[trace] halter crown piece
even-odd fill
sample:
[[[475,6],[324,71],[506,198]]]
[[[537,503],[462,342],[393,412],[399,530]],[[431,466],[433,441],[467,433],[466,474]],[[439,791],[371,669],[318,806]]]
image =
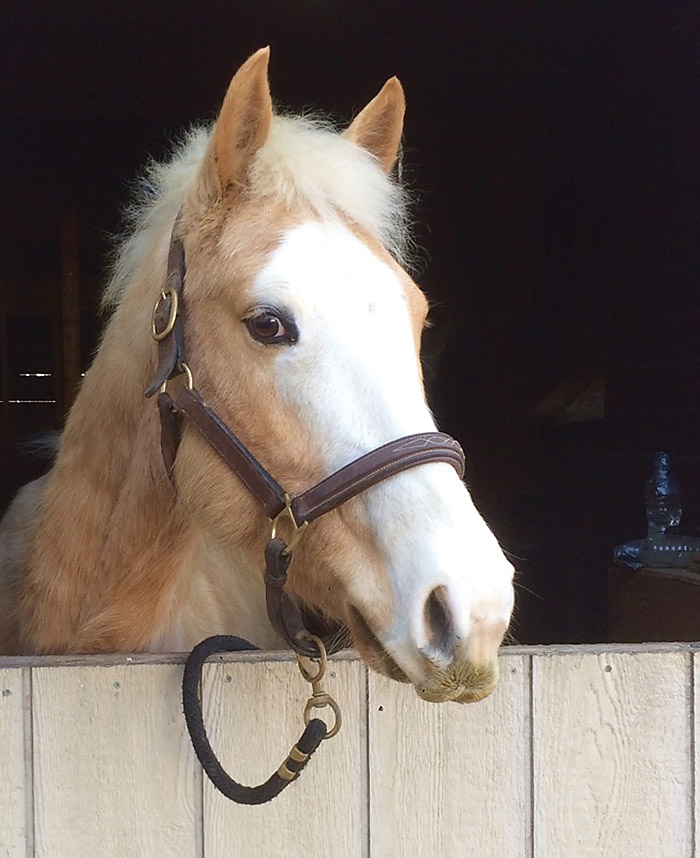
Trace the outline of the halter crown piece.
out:
[[[294,548],[312,521],[393,475],[427,462],[444,462],[453,466],[461,478],[466,460],[458,442],[442,432],[422,433],[402,437],[363,455],[295,497],[289,496],[196,390],[185,356],[183,321],[186,305],[184,294],[186,267],[183,240],[177,235],[182,213],[176,219],[169,247],[166,283],[153,309],[151,332],[158,345],[157,371],[146,393],[147,398],[156,394],[161,424],[161,449],[166,471],[172,480],[183,418],[199,433],[261,505],[271,524],[271,535],[265,550],[266,603],[270,622],[297,654],[303,677],[312,684],[312,693],[305,710],[306,730],[277,772],[257,788],[239,785],[222,769],[206,737],[198,690],[201,671],[206,658],[215,653],[256,648],[242,639],[230,636],[215,636],[199,643],[188,658],[183,679],[183,707],[196,754],[215,787],[238,803],[257,804],[271,799],[295,779],[321,741],[335,734],[340,726],[340,710],[321,685],[325,670],[326,644],[306,629],[300,608],[284,588]],[[337,721],[329,732],[323,720],[309,718],[312,708],[332,707]],[[174,399],[167,390],[167,381],[183,374],[186,382]],[[291,536],[286,542],[278,535],[283,518],[291,524]],[[314,670],[308,659],[318,660],[320,666]]]

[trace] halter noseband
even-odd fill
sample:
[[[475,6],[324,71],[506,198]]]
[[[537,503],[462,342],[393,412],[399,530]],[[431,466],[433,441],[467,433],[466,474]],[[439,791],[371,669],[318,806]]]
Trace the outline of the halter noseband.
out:
[[[160,391],[157,399],[161,423],[161,448],[166,470],[171,477],[180,438],[180,416],[185,417],[260,503],[271,524],[271,536],[265,550],[265,578],[268,615],[273,626],[296,652],[307,657],[318,657],[318,647],[309,637],[299,607],[284,589],[293,550],[309,523],[371,487],[394,475],[424,463],[443,462],[452,465],[461,477],[464,471],[464,453],[456,440],[441,432],[423,433],[406,436],[379,447],[346,465],[296,497],[290,497],[211,407],[207,405],[195,387],[185,356],[183,329],[185,270],[185,253],[182,239],[176,236],[180,218],[178,214],[169,247],[166,284],[153,310],[152,335],[158,343],[158,367],[154,378],[145,395],[149,397]],[[166,389],[168,380],[184,374],[187,382],[174,399]],[[292,526],[292,535],[286,543],[279,535],[279,525],[285,517]]]

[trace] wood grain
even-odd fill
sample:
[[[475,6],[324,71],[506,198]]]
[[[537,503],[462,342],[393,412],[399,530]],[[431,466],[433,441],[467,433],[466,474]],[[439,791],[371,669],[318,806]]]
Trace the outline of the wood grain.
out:
[[[690,669],[696,648],[690,647],[524,650],[502,654],[500,689],[485,702],[470,706],[425,704],[409,688],[366,673],[361,661],[345,658],[333,662],[327,686],[342,704],[345,720],[340,736],[323,744],[298,782],[265,808],[237,807],[218,795],[203,778],[189,745],[180,705],[180,663],[97,664],[0,668],[0,858],[133,858],[221,858],[232,855],[301,858],[464,858],[691,858],[700,812],[696,786],[700,747],[700,671]],[[247,784],[264,779],[276,768],[301,731],[301,711],[309,690],[291,660],[221,660],[204,668],[204,706],[212,742],[232,774]]]
[[[179,686],[183,669],[176,666],[35,668],[33,674],[35,837],[37,858],[152,858],[188,858],[195,855],[197,837],[194,762],[181,711]]]
[[[204,858],[229,858],[234,855],[268,858],[360,858],[366,855],[367,820],[365,668],[357,661],[331,661],[325,687],[341,705],[344,723],[338,736],[323,743],[298,779],[269,804],[261,807],[236,806],[218,793],[206,779],[204,790]],[[204,670],[203,699],[207,732],[221,762],[236,780],[249,786],[262,782],[278,767],[303,730],[302,710],[311,688],[302,680],[295,663],[277,663],[208,665]]]
[[[533,661],[535,858],[684,858],[692,853],[692,789],[690,715],[689,654],[608,654],[537,657]]]
[[[692,741],[692,754],[691,764],[693,768],[693,820],[694,824],[693,833],[693,858],[697,858],[700,851],[700,796],[699,792],[700,786],[700,655],[696,651],[690,655],[692,662],[693,690],[693,700]]]
[[[370,740],[371,854],[374,858],[429,858],[463,858],[468,855],[498,858],[530,858],[530,785],[529,660],[523,656],[502,656],[500,683],[495,693],[482,703],[469,705],[424,703],[410,687],[370,674],[369,717]]]
[[[27,824],[25,784],[26,777],[23,714],[23,670],[0,670],[0,858],[25,858],[27,847]]]
[[[79,666],[108,667],[120,665],[140,665],[144,664],[159,665],[184,664],[189,653],[149,653],[78,655],[0,656],[0,669],[32,667],[72,667]],[[640,644],[567,644],[520,646],[509,646],[502,653],[507,657],[518,655],[527,657],[561,655],[599,654],[613,652],[636,654],[643,653],[654,653],[695,652],[700,651],[700,642],[651,642]],[[287,651],[250,651],[218,654],[216,662],[269,662],[273,661],[294,662],[294,654]],[[360,662],[358,654],[352,650],[345,650],[333,655],[334,662],[347,660]]]

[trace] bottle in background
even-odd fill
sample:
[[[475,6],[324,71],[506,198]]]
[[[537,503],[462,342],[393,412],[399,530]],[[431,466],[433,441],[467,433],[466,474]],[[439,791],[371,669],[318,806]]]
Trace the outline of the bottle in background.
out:
[[[653,470],[646,484],[646,513],[648,529],[647,539],[653,539],[665,536],[670,529],[673,533],[680,523],[682,512],[679,486],[669,452],[659,452],[654,455]]]
[[[700,555],[700,538],[680,535],[677,531],[681,520],[682,508],[679,486],[671,456],[668,452],[657,452],[654,457],[652,472],[646,484],[646,512],[648,532],[644,540],[633,540],[616,547],[614,553],[614,562],[634,568],[690,568],[693,558]]]

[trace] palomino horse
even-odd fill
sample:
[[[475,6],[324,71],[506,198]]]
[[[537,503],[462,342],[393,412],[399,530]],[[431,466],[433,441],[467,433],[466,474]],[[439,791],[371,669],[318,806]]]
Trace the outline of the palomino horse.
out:
[[[158,408],[142,394],[156,374],[157,348],[150,334],[150,314],[164,286],[170,237],[176,218],[187,262],[184,331],[190,368],[199,390],[270,474],[294,496],[368,451],[407,434],[437,431],[424,397],[419,351],[428,302],[404,269],[406,202],[391,172],[397,158],[404,113],[403,89],[393,77],[341,135],[322,120],[273,115],[267,75],[268,49],[256,52],[235,74],[213,130],[195,130],[168,164],[152,167],[142,200],[131,210],[131,232],[121,245],[104,301],[114,312],[67,421],[55,464],[47,476],[21,490],[5,518],[0,535],[1,589],[0,650],[9,653],[77,653],[187,650],[206,634],[237,634],[268,650],[282,645],[267,616],[260,561],[271,526],[259,504],[192,427],[185,426],[170,480],[160,454]],[[487,696],[497,682],[496,654],[513,610],[512,569],[452,466],[435,461],[393,476],[313,522],[296,550],[287,583],[295,600],[327,621],[345,625],[365,660],[374,668],[412,684],[425,699],[471,701]]]

